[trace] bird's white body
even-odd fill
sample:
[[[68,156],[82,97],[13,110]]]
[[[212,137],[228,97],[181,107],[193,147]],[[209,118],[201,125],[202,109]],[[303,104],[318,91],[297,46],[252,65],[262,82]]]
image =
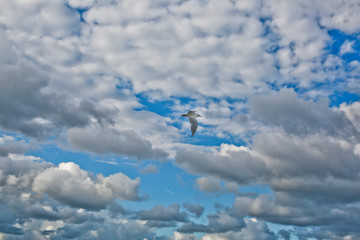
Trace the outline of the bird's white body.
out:
[[[188,117],[191,125],[192,136],[194,135],[197,129],[198,125],[198,121],[196,119],[197,117],[201,117],[201,115],[197,114],[196,111],[188,111],[188,113],[186,114],[182,114],[183,117]]]

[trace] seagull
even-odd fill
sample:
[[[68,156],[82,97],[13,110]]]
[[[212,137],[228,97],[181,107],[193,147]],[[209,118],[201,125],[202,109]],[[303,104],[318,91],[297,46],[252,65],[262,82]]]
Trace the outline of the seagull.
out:
[[[203,117],[195,112],[197,111],[188,111],[188,113],[186,114],[182,114],[183,117],[188,117],[191,125],[192,136],[194,135],[197,129],[198,125],[198,120],[197,122],[196,117]]]

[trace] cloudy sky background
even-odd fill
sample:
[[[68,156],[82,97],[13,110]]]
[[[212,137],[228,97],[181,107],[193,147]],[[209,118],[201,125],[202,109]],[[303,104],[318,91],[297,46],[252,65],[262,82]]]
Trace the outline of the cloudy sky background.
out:
[[[221,1],[213,0],[158,0],[154,1],[132,0],[14,0],[0,2],[0,239],[200,239],[204,240],[225,239],[336,239],[351,240],[360,238],[360,5],[358,0],[337,1],[307,0],[238,0]],[[188,110],[197,110],[202,116],[197,133],[192,139],[188,120],[180,116]]]

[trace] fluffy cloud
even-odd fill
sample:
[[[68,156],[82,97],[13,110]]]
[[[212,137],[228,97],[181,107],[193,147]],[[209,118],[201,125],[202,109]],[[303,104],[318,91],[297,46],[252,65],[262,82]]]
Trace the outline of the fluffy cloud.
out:
[[[141,3],[135,5],[123,0],[112,5],[96,4],[85,12],[84,19],[92,28],[92,32],[85,35],[90,39],[88,46],[97,50],[91,54],[96,58],[103,57],[108,66],[123,76],[127,76],[133,84],[133,89],[137,92],[148,92],[153,94],[197,96],[202,95],[219,97],[226,96],[238,97],[255,87],[264,87],[266,82],[280,82],[291,81],[306,87],[313,82],[323,82],[329,80],[335,80],[333,71],[323,66],[326,50],[331,40],[326,30],[333,29],[333,19],[344,19],[345,7],[337,8],[338,1],[330,1],[325,9],[320,2],[297,2],[290,4],[285,1],[278,1],[274,4],[258,1],[252,3],[224,1],[220,3],[213,1],[198,2],[194,1],[183,2]],[[337,24],[337,29],[347,31],[349,25],[355,32],[359,25],[354,21],[347,25]],[[353,9],[358,9],[359,5],[351,2]],[[119,41],[113,42],[114,37]],[[119,16],[118,12],[124,12]],[[215,15],[217,20],[213,21]]]
[[[133,87],[136,92],[155,91],[160,91],[167,96],[171,94],[193,96],[200,94],[216,96],[235,95],[234,89],[242,86],[244,81],[251,86],[261,84],[261,80],[267,77],[263,71],[257,71],[260,63],[270,72],[274,72],[272,57],[261,49],[265,41],[261,36],[263,30],[261,22],[256,18],[248,18],[230,2],[217,3],[213,1],[198,3],[193,1],[174,4],[143,3],[136,5],[130,5],[126,1],[110,6],[95,6],[85,14],[85,20],[94,28],[90,40],[93,48],[97,49],[96,56],[103,56],[108,64],[115,66],[117,71],[130,78],[133,83]],[[217,15],[217,19],[222,19],[215,22],[209,16]],[[123,15],[116,14],[120,11],[128,13]],[[119,38],[116,44],[110,39]],[[234,16],[230,22],[228,16]],[[250,59],[253,61],[243,61],[242,59]],[[254,41],[249,40],[254,38],[259,38]],[[214,91],[215,87],[221,88]]]
[[[68,36],[75,33],[80,30],[79,18],[79,14],[64,5],[63,1],[57,0],[51,3],[44,1],[31,0],[26,2],[18,1],[7,2],[2,3],[1,10],[1,15],[0,22],[12,32],[25,32],[30,35],[39,36],[48,35],[57,38]]]
[[[132,180],[121,173],[117,173],[108,177],[97,175],[95,179],[92,179],[88,172],[81,170],[79,166],[71,162],[68,163],[60,163],[58,167],[49,168],[37,175],[33,184],[33,190],[42,194],[46,193],[53,198],[74,207],[79,207],[89,209],[100,209],[105,207],[109,203],[116,198],[120,199],[135,200],[140,200],[137,191],[140,181],[139,179]]]

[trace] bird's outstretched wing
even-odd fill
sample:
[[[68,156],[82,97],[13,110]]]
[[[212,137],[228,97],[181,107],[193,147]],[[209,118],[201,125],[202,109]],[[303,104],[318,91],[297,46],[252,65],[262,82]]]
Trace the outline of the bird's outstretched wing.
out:
[[[188,111],[188,114],[195,114],[196,111]]]
[[[191,129],[192,133],[191,137],[192,136],[194,135],[196,131],[198,126],[198,121],[194,118],[190,118],[189,116],[189,120],[191,124]]]

